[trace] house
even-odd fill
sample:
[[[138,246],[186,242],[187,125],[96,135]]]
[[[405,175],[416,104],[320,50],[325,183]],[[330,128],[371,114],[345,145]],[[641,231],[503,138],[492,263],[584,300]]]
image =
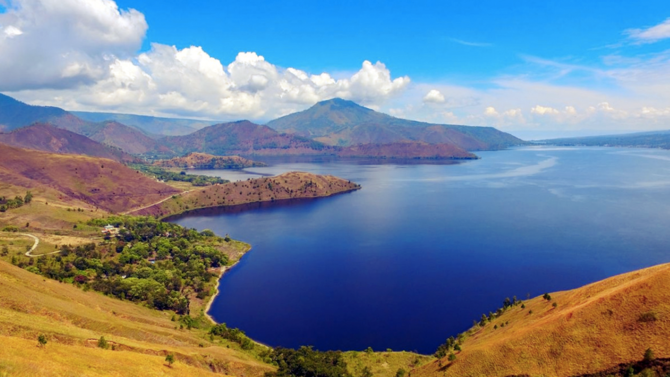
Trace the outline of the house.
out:
[[[102,229],[102,233],[106,235],[113,236],[114,236],[118,235],[119,229],[113,226],[108,224]]]

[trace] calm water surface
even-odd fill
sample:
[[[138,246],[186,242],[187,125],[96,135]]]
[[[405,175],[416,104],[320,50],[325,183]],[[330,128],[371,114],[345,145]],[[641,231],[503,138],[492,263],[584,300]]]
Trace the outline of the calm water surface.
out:
[[[525,298],[546,292],[574,288],[609,276],[670,261],[670,152],[644,149],[572,148],[534,147],[479,154],[483,159],[455,165],[422,165],[362,164],[332,161],[308,162],[273,160],[271,167],[250,169],[254,174],[219,172],[224,177],[240,179],[297,170],[339,176],[362,184],[363,190],[327,198],[198,211],[171,220],[184,226],[211,230],[251,243],[254,248],[220,281],[220,291],[210,313],[220,322],[245,330],[251,337],[270,345],[292,347],[310,344],[321,350],[339,349],[414,350],[431,354],[444,339],[465,330],[483,314],[500,307],[505,297]]]

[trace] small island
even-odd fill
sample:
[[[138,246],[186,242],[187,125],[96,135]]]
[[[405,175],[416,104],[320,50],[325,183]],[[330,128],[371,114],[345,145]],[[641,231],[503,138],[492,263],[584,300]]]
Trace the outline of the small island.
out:
[[[214,185],[185,192],[151,206],[140,209],[132,214],[139,215],[148,215],[163,218],[196,209],[214,207],[228,206],[251,203],[291,199],[324,197],[360,189],[360,185],[344,179],[329,175],[319,175],[302,172],[289,172],[277,176],[252,179],[245,181]]]

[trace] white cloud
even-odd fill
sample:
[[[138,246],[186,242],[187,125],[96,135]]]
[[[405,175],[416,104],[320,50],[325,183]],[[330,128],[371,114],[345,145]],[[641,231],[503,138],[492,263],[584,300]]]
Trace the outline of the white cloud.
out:
[[[135,53],[140,46],[147,30],[147,24],[142,14],[135,10],[119,10],[115,2],[110,0],[10,0],[4,13],[0,14],[0,24],[3,28],[3,32],[0,36],[0,90],[8,91],[30,88],[64,88],[93,82],[104,77],[108,71],[111,56],[128,57]]]
[[[430,103],[443,103],[445,102],[445,98],[443,94],[439,91],[434,89],[431,89],[423,98],[423,102]]]
[[[645,29],[630,29],[625,32],[630,39],[638,43],[653,43],[665,39],[670,38],[670,18],[669,18],[659,24]]]
[[[494,116],[498,116],[499,114],[495,108],[490,106],[488,107],[486,107],[484,111],[484,115],[493,117]]]
[[[541,115],[554,115],[559,114],[559,111],[553,108],[549,107],[545,107],[540,105],[536,105],[535,107],[531,108],[531,113]]]

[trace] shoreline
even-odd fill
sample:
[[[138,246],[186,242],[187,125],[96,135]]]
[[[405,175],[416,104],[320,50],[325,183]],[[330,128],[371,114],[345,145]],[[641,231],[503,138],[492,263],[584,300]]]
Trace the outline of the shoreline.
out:
[[[215,321],[213,317],[208,314],[210,310],[215,298],[219,295],[219,285],[221,280],[227,271],[228,271],[237,265],[242,259],[246,254],[252,250],[252,245],[247,243],[248,247],[240,257],[234,263],[229,266],[223,266],[221,271],[218,276],[214,294],[210,298],[207,303],[204,310],[204,315],[214,324],[220,324]]]

